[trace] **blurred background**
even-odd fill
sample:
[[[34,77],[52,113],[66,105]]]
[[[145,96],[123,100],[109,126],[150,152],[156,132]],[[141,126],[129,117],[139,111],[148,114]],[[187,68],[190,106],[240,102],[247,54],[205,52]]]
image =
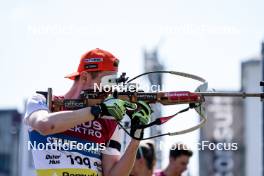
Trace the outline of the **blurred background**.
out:
[[[119,73],[125,72],[131,78],[143,72],[155,70],[168,70],[181,71],[198,75],[206,79],[210,87],[220,91],[235,91],[258,92],[262,90],[258,83],[263,79],[262,65],[264,57],[264,32],[263,11],[264,1],[258,0],[220,0],[203,0],[199,1],[189,0],[124,1],[118,0],[109,1],[103,0],[94,1],[84,0],[57,0],[35,1],[12,0],[6,1],[0,0],[0,18],[1,22],[0,35],[0,77],[2,81],[0,95],[0,176],[29,176],[34,175],[34,167],[31,154],[27,149],[27,141],[28,135],[23,121],[24,107],[27,98],[37,90],[45,90],[49,87],[53,88],[54,94],[61,95],[68,90],[72,82],[63,77],[76,70],[81,56],[84,52],[98,47],[112,52],[120,61]],[[209,118],[208,122],[201,130],[178,136],[155,139],[156,147],[162,143],[164,147],[157,148],[158,161],[156,167],[162,170],[168,163],[168,148],[175,142],[184,142],[194,151],[194,155],[191,159],[188,170],[184,175],[199,176],[223,175],[234,176],[257,176],[264,175],[263,149],[264,139],[262,104],[257,98],[242,99],[236,98],[223,98],[216,97],[207,99],[207,113]],[[169,76],[154,75],[144,80],[146,84],[161,84],[169,90],[195,90],[195,86],[191,83]],[[189,112],[178,119],[159,128],[152,128],[150,133],[161,133],[167,131],[173,131],[196,124],[198,120],[197,115],[193,112]],[[197,143],[202,141],[209,141],[214,143],[225,142],[238,143],[238,151],[198,150]],[[162,107],[156,104],[156,110],[153,118],[173,113],[179,107],[171,106]],[[124,137],[124,144],[127,144],[127,137]]]

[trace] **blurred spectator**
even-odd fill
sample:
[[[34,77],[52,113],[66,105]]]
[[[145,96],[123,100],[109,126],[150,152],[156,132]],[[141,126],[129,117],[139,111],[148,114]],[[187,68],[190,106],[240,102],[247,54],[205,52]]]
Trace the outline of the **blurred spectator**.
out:
[[[181,176],[181,175],[187,168],[187,166],[189,162],[190,157],[193,155],[193,152],[187,148],[187,146],[183,144],[175,144],[171,147],[170,152],[169,159],[169,163],[165,170],[159,171],[155,171],[154,176]]]
[[[153,175],[154,167],[156,162],[156,158],[154,145],[152,142],[148,141],[149,142],[141,142],[137,152],[136,159],[134,166],[130,174],[130,176],[151,176]]]

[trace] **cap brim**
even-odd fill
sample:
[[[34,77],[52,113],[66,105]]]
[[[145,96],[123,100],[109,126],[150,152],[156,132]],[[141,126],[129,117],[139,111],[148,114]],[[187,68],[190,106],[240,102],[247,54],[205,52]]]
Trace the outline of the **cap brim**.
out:
[[[79,72],[75,72],[73,73],[68,75],[63,78],[67,78],[73,80],[75,79],[75,77],[80,75]]]

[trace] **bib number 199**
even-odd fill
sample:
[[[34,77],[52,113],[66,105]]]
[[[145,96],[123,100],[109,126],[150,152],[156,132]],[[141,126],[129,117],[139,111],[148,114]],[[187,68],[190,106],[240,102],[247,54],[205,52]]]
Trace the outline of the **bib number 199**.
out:
[[[83,158],[79,156],[72,157],[72,155],[67,155],[67,158],[70,158],[72,166],[73,165],[77,164],[81,165],[85,165],[89,167],[90,168],[91,168],[91,164],[89,158],[85,157]]]

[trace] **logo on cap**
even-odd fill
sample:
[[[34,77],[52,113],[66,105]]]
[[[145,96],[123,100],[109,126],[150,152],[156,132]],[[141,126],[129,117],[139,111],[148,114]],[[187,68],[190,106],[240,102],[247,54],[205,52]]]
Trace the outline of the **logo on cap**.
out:
[[[92,62],[103,62],[103,58],[88,58],[90,59],[85,59],[84,62],[89,62],[87,63]]]
[[[86,69],[93,69],[98,68],[98,65],[96,64],[88,64],[83,67]]]

